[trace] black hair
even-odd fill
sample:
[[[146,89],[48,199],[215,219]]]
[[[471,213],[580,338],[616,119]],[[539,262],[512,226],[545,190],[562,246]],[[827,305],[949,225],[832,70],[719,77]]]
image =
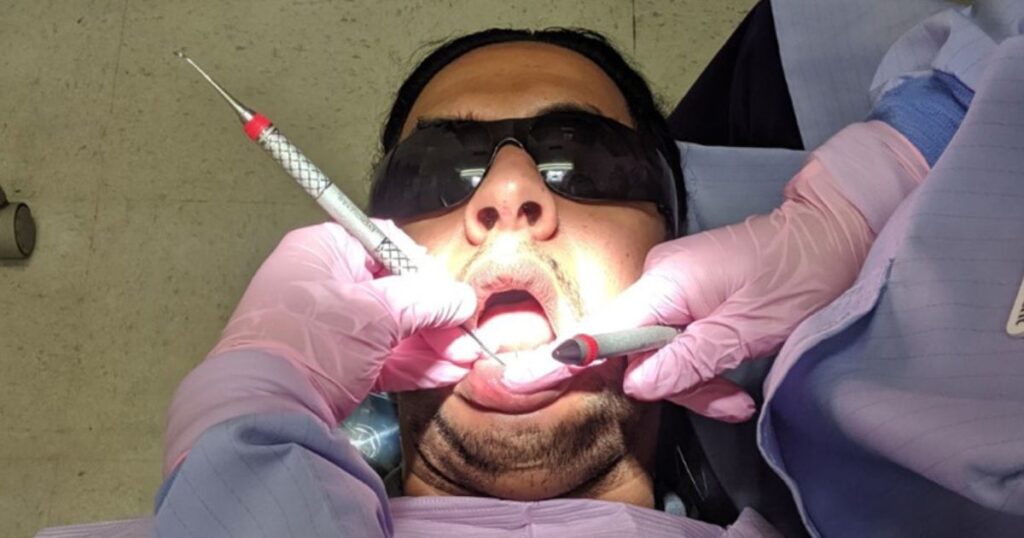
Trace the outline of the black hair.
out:
[[[626,100],[636,130],[644,142],[658,149],[666,159],[676,181],[680,223],[686,223],[686,203],[679,151],[670,133],[665,117],[660,110],[645,79],[610,43],[603,35],[587,29],[551,28],[540,30],[504,29],[494,28],[458,37],[444,43],[424,58],[403,83],[398,91],[381,134],[381,155],[387,154],[399,141],[402,129],[415,102],[423,89],[440,70],[461,56],[475,49],[493,44],[513,42],[536,42],[550,44],[574,51],[589,59],[600,67],[616,85]],[[370,197],[370,213],[375,214],[374,202],[376,189],[374,184]]]

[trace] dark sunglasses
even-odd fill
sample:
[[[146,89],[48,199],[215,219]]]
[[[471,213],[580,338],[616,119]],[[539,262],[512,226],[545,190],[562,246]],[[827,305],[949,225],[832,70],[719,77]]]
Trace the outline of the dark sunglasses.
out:
[[[440,120],[419,128],[391,150],[376,168],[370,206],[375,216],[400,220],[424,216],[460,204],[468,199],[483,180],[499,148],[513,142],[531,155],[546,185],[556,193],[576,201],[642,201],[654,203],[665,217],[668,230],[675,238],[679,231],[678,199],[675,180],[665,159],[658,150],[643,142],[637,132],[611,119],[582,112],[555,112],[535,117],[484,122],[468,120]]]

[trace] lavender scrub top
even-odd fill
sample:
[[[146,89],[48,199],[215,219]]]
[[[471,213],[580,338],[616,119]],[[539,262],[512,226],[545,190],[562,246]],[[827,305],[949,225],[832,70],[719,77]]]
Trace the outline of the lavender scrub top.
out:
[[[313,412],[264,412],[231,418],[206,429],[164,483],[157,496],[152,535],[162,537],[236,537],[299,538],[355,536],[490,537],[648,536],[653,537],[747,537],[780,536],[754,510],[745,510],[728,529],[679,516],[620,503],[583,499],[564,499],[533,502],[518,502],[487,498],[457,497],[387,497],[382,481],[350,443],[343,429],[331,428]],[[241,388],[239,382],[281,401],[304,402],[312,391],[308,380],[282,359],[257,351],[236,351],[208,359],[186,378],[182,389],[214,383],[225,394]]]

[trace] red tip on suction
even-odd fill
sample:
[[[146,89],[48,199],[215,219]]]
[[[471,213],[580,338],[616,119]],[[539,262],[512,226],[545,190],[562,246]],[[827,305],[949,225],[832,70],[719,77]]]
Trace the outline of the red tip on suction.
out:
[[[262,115],[257,113],[249,121],[244,124],[244,128],[245,132],[250,139],[254,141],[257,141],[264,131],[272,125],[269,119]]]
[[[587,334],[577,334],[574,338],[585,344],[586,349],[586,353],[579,364],[581,366],[586,366],[593,362],[597,358],[598,350],[598,345],[595,339],[591,336]]]

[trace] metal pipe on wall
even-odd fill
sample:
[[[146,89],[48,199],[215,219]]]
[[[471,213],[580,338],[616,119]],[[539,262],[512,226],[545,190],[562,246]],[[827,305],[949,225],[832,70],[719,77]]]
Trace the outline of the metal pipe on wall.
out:
[[[34,250],[36,239],[36,227],[29,206],[23,203],[13,203],[9,202],[1,186],[0,188],[0,259],[23,259],[29,257]]]

